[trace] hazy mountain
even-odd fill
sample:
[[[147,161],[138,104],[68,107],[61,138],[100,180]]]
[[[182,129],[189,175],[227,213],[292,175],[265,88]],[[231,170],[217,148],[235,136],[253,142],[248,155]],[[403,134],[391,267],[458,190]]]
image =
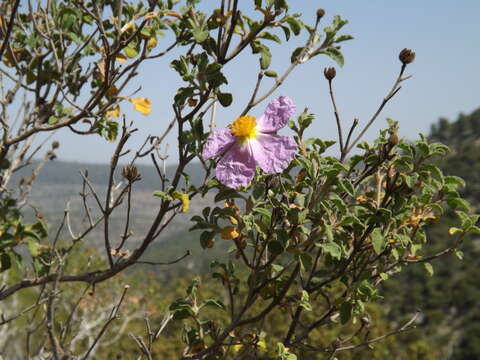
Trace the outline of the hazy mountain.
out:
[[[83,182],[80,172],[88,171],[88,177],[100,199],[105,200],[109,169],[109,165],[105,165],[56,161],[51,161],[43,167],[32,189],[28,205],[24,208],[28,217],[32,217],[35,213],[39,213],[48,221],[52,234],[56,232],[63,218],[66,209],[68,208],[74,233],[78,235],[87,225],[87,220],[81,195]],[[213,205],[213,197],[209,195],[205,198],[197,196],[191,200],[190,211],[185,214],[179,214],[155,242],[146,256],[148,259],[159,261],[170,261],[184,254],[187,249],[198,255],[187,260],[182,265],[194,266],[199,263],[204,264],[209,254],[200,254],[198,234],[187,232],[191,226],[190,218],[201,211],[205,206]],[[153,196],[153,192],[160,189],[160,179],[154,166],[139,165],[138,168],[142,178],[134,184],[134,190],[132,194],[131,229],[133,236],[127,241],[127,247],[132,249],[148,230],[158,210],[160,203],[160,198]],[[126,207],[123,203],[112,215],[110,229],[113,245],[119,242],[125,226]],[[101,246],[103,241],[103,222],[97,228],[90,233],[85,242],[87,246]],[[204,171],[201,165],[197,163],[189,166],[186,171],[194,184],[200,184],[204,177]],[[100,212],[93,196],[89,195],[87,199],[93,217],[99,216]],[[13,179],[12,185],[23,177],[31,176],[31,168],[23,168]],[[121,172],[122,166],[119,166],[115,178],[117,184],[122,181]],[[174,176],[175,167],[171,166],[166,168],[167,176]],[[69,239],[68,231],[64,228],[63,239]]]

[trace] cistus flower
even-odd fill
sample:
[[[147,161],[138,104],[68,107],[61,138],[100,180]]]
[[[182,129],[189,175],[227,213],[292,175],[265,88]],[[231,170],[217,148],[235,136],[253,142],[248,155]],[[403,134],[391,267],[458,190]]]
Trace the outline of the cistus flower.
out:
[[[247,186],[255,175],[257,164],[264,172],[272,174],[282,172],[289,164],[297,151],[297,145],[292,137],[278,135],[277,131],[285,126],[296,109],[291,99],[282,95],[269,103],[263,115],[258,118],[248,115],[237,118],[230,126],[213,132],[208,138],[201,156],[206,159],[222,156],[216,167],[216,177],[222,184],[235,189],[242,186]]]

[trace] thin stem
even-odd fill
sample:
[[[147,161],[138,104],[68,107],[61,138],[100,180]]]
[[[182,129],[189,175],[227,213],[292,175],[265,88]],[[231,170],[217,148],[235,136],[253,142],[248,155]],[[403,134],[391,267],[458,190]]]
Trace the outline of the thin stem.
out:
[[[345,154],[348,154],[363,136],[376,119],[390,99],[394,97],[401,88],[400,83],[409,78],[403,79],[402,77],[406,67],[406,64],[402,64],[401,70],[391,90],[383,100],[379,107],[367,124],[360,133],[345,151]]]
[[[17,13],[20,2],[20,0],[16,0],[16,2],[14,3],[12,11],[8,25],[5,37],[3,41],[2,46],[0,49],[0,59],[2,59],[3,55],[4,52],[9,42],[15,19],[16,13]]]
[[[332,79],[328,81],[329,85],[329,92],[335,115],[338,133],[340,149],[342,155],[343,154],[345,149],[344,147],[343,140],[343,134],[342,130],[340,117],[338,109],[336,103],[333,91],[332,83]]]

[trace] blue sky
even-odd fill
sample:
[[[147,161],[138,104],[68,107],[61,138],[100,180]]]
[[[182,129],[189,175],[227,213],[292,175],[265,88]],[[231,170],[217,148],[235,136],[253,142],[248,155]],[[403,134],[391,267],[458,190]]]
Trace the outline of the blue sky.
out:
[[[419,132],[427,133],[431,124],[441,116],[454,120],[460,112],[468,113],[480,106],[479,90],[480,86],[480,20],[480,0],[448,1],[444,0],[402,1],[368,0],[343,1],[337,0],[290,0],[290,11],[304,13],[304,22],[313,23],[316,9],[320,6],[326,10],[326,16],[322,21],[323,25],[328,25],[334,15],[338,14],[350,21],[343,32],[352,34],[356,39],[344,43],[342,48],[346,61],[341,69],[328,58],[320,56],[297,68],[282,87],[272,97],[286,94],[294,100],[299,111],[307,106],[317,117],[308,134],[325,139],[336,139],[336,129],[326,81],[323,77],[323,67],[337,66],[337,76],[335,80],[336,98],[345,127],[357,116],[361,124],[366,122],[391,87],[400,67],[398,52],[405,47],[413,49],[417,55],[416,60],[406,72],[414,76],[404,84],[402,90],[391,102],[367,134],[366,140],[373,140],[381,127],[385,127],[385,118],[389,117],[399,121],[401,135],[409,139],[415,139]],[[141,144],[148,133],[160,134],[172,117],[171,102],[176,89],[181,83],[169,64],[173,57],[166,57],[144,65],[140,70],[140,74],[132,83],[132,89],[142,87],[138,95],[150,98],[153,104],[153,111],[148,117],[130,110],[132,104],[124,103],[121,108],[140,130],[132,139],[130,145],[134,150]],[[234,104],[226,109],[218,108],[218,126],[224,126],[233,121],[249,99],[257,75],[256,68],[259,60],[248,51],[226,66],[225,71],[231,82],[223,89],[234,94]],[[108,162],[115,144],[108,144],[97,136],[83,137],[69,135],[64,131],[55,136],[63,143],[58,153],[59,159],[100,163]],[[287,45],[271,45],[274,56],[271,69],[281,73],[289,64],[291,51],[302,44],[303,39],[295,38]],[[171,163],[175,162],[175,137],[173,132],[166,140],[170,145]],[[262,112],[266,102],[253,109],[251,114],[258,117]],[[159,49],[169,45],[171,38],[159,39]],[[241,0],[240,4],[245,8],[250,7],[254,0]],[[218,2],[212,0],[204,0],[208,7]],[[287,134],[290,130],[284,129],[282,133]]]

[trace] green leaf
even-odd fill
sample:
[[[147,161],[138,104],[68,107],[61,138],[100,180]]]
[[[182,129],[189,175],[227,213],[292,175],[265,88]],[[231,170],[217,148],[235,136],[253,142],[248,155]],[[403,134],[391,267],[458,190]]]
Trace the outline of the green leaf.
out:
[[[381,231],[379,228],[377,228],[373,230],[371,235],[372,243],[375,253],[380,254],[384,249],[386,244],[386,240]]]
[[[224,188],[215,196],[214,201],[217,202],[225,200],[234,198],[238,198],[242,197],[236,190],[228,188]]]
[[[1,253],[0,254],[0,272],[2,272],[8,270],[11,266],[11,261],[9,253],[3,252]]]
[[[257,38],[260,38],[277,42],[277,43],[281,44],[281,40],[280,39],[277,35],[267,32],[264,32],[257,36]]]
[[[49,125],[53,125],[57,123],[58,123],[59,120],[58,117],[52,115],[52,116],[49,117],[48,122]]]
[[[219,101],[222,106],[226,107],[230,106],[233,101],[233,97],[232,94],[228,93],[219,93],[218,92],[217,97]]]
[[[270,50],[266,47],[262,47],[261,51],[259,52],[261,53],[260,62],[261,69],[264,70],[268,68],[270,66],[272,57]]]
[[[307,311],[312,311],[312,307],[310,303],[309,295],[307,291],[303,290],[302,293],[301,299],[299,305],[299,306],[303,308]]]
[[[346,216],[346,217],[342,219],[342,221],[337,225],[344,226],[354,224],[361,224],[360,218],[359,220],[356,216]]]
[[[37,257],[40,253],[40,247],[38,242],[33,239],[28,239],[27,242],[28,250],[31,256],[33,257]]]
[[[396,236],[401,243],[403,247],[407,247],[411,242],[411,240],[410,236],[403,234],[397,234]]]
[[[313,264],[313,259],[311,255],[307,253],[301,253],[300,255],[299,253],[298,259],[300,263],[302,271],[309,271],[311,268]]]
[[[333,258],[338,260],[341,259],[342,251],[341,247],[337,244],[333,242],[330,242],[326,243],[316,243],[316,247],[317,246],[321,248]]]
[[[180,106],[184,104],[188,98],[192,96],[194,92],[194,88],[192,87],[182,87],[178,89],[174,99],[176,105]]]
[[[464,253],[461,251],[457,249],[454,250],[455,255],[459,260],[463,260],[464,256]]]
[[[215,232],[211,231],[203,231],[200,237],[200,243],[203,249],[210,248],[212,248],[214,244],[215,236]]]
[[[293,63],[297,61],[297,59],[303,51],[304,51],[305,47],[298,47],[292,52],[291,59],[291,63]],[[299,60],[301,60],[300,58]]]
[[[466,185],[465,181],[461,178],[457,176],[446,176],[444,179],[445,183],[447,184],[451,184],[460,185],[461,187],[465,187]]]
[[[118,123],[114,121],[107,121],[101,129],[101,134],[107,141],[111,142],[115,141],[118,135]]]
[[[430,263],[426,262],[424,263],[423,264],[425,269],[430,276],[433,276],[434,272],[433,267]]]
[[[354,197],[355,195],[355,190],[351,182],[347,179],[341,179],[338,183],[342,190],[343,191],[347,193],[350,197]]]
[[[473,226],[469,227],[467,231],[470,233],[478,235],[480,235],[480,228],[477,226]]]
[[[285,26],[281,26],[281,28],[284,32],[286,40],[287,41],[289,41],[291,34],[290,30],[289,28]]]
[[[46,222],[42,221],[39,221],[33,225],[32,226],[32,230],[34,230],[40,237],[44,238],[48,236],[48,226]]]
[[[334,42],[337,43],[350,40],[354,39],[355,38],[351,35],[341,35],[336,38],[335,38]]]
[[[125,55],[129,58],[133,58],[137,56],[138,55],[138,51],[135,48],[131,47],[126,47],[124,50]]]
[[[348,20],[342,19],[339,15],[335,15],[333,21],[333,26],[336,31],[340,30],[344,25],[348,24]]]
[[[7,159],[0,159],[0,169],[7,169],[9,168],[11,164],[9,160]]]
[[[199,28],[194,28],[192,31],[192,33],[196,41],[196,42],[201,43],[205,41],[209,36],[209,32],[201,29]]]
[[[454,209],[462,209],[466,211],[468,211],[470,210],[470,206],[468,202],[466,200],[459,198],[451,198],[453,199],[448,199],[447,202],[450,207]]]
[[[172,200],[172,197],[165,192],[159,191],[154,191],[153,194],[154,196],[159,197],[165,200]]]
[[[348,302],[344,302],[340,307],[340,319],[342,324],[345,324],[349,322],[351,318],[353,310],[352,304]]]
[[[340,66],[343,67],[344,63],[344,58],[341,52],[336,48],[331,47],[324,50],[320,52],[328,56],[333,60]]]
[[[183,309],[180,309],[173,311],[173,314],[172,319],[175,320],[183,320],[189,318],[192,314],[193,313],[186,308],[181,308]]]
[[[212,299],[208,299],[203,302],[202,307],[205,306],[209,306],[218,308],[224,310],[226,309],[225,305],[219,300]]]
[[[275,78],[279,76],[278,75],[275,71],[269,70],[265,71],[264,73],[267,77],[271,77]]]
[[[212,74],[218,71],[222,68],[222,65],[218,63],[211,63],[206,67],[205,72],[207,74]]]
[[[291,16],[289,16],[285,19],[286,21],[290,27],[291,31],[296,35],[299,35],[300,31],[301,31],[302,25],[300,21]]]
[[[255,208],[254,211],[255,212],[261,215],[270,221],[271,217],[271,214],[269,210],[262,208]]]
[[[285,243],[284,245],[281,241],[275,240],[273,240],[269,242],[268,247],[269,252],[273,254],[271,255],[278,255],[284,252],[285,250]]]

